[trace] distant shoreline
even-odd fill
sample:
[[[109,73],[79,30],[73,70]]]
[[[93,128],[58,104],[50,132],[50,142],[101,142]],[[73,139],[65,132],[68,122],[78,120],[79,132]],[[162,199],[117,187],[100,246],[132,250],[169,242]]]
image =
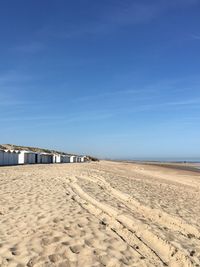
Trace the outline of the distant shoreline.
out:
[[[147,165],[161,167],[180,170],[186,171],[199,172],[200,172],[200,162],[198,161],[178,161],[149,161],[135,160],[129,161],[131,160],[120,160],[120,162],[136,164]]]

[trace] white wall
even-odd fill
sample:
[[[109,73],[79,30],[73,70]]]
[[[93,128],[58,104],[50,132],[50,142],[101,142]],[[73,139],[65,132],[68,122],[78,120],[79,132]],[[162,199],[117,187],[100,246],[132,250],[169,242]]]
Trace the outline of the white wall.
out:
[[[24,164],[24,154],[25,152],[24,151],[20,151],[18,158],[18,164]]]
[[[72,163],[76,162],[76,157],[74,156],[70,156],[70,162]]]
[[[82,162],[86,161],[85,160],[85,157],[81,157],[80,160]]]
[[[61,163],[61,155],[55,154],[53,156],[53,163]]]

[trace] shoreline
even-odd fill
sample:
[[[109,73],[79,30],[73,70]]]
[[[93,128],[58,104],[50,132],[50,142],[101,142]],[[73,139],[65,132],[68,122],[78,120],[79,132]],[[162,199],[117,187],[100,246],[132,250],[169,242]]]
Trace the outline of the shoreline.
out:
[[[172,169],[186,171],[195,172],[199,173],[200,171],[200,163],[198,162],[176,162],[178,161],[171,162],[173,161],[168,162],[160,161],[138,161],[132,160],[134,161],[114,161],[117,162],[128,163],[133,164],[144,165],[155,166],[163,168],[167,168]]]

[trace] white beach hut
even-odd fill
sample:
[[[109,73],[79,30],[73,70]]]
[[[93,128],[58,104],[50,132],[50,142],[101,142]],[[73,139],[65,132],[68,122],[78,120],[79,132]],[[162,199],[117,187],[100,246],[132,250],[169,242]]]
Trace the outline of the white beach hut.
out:
[[[53,163],[61,163],[61,155],[59,154],[54,154],[53,157]]]
[[[70,156],[70,163],[75,163],[76,161],[76,156]]]
[[[22,151],[19,151],[18,164],[34,164],[38,163],[38,153],[30,151],[25,151],[26,150]]]
[[[85,156],[81,156],[80,158],[80,162],[85,162],[86,161],[86,157]]]

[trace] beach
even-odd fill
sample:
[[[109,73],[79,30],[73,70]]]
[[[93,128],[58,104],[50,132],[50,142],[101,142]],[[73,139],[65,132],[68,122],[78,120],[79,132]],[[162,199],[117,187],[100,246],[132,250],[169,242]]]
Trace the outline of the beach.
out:
[[[78,164],[53,164],[0,167],[0,266],[15,266],[19,267],[28,266],[90,267],[161,266],[183,267],[192,266],[200,266],[200,172],[188,168],[174,167],[160,165],[107,161]]]

